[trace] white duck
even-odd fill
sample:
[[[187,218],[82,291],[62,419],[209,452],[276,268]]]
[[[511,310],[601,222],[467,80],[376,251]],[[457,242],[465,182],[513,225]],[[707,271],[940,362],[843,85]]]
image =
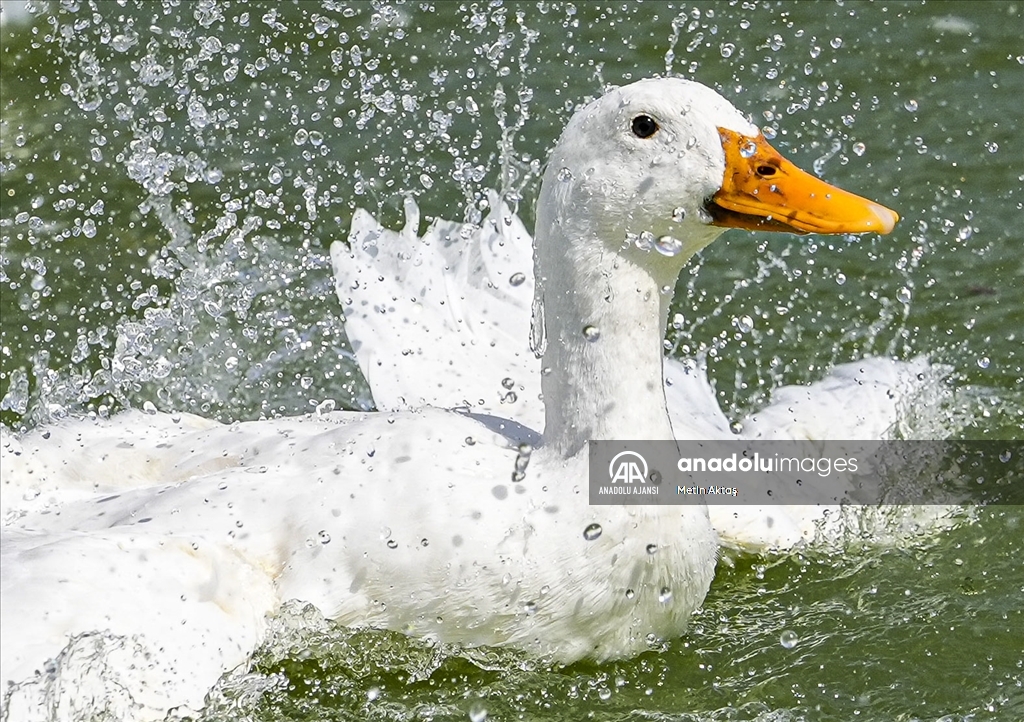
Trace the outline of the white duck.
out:
[[[535,265],[542,316],[544,435],[535,449],[520,445],[516,425],[435,409],[390,413],[346,413],[224,426],[195,418],[129,413],[98,424],[82,421],[3,441],[3,677],[8,720],[29,719],[46,705],[112,703],[123,718],[159,718],[173,705],[197,707],[220,673],[245,661],[262,633],[263,617],[285,599],[304,599],[343,623],[377,625],[450,642],[516,646],[564,661],[626,657],[681,633],[711,584],[718,544],[704,507],[590,506],[585,492],[588,439],[673,439],[662,381],[662,343],[672,287],[684,263],[728,226],[843,233],[892,230],[897,214],[806,175],[781,158],[739,112],[718,94],[696,82],[646,80],[610,92],[572,117],[552,155],[538,202]]]

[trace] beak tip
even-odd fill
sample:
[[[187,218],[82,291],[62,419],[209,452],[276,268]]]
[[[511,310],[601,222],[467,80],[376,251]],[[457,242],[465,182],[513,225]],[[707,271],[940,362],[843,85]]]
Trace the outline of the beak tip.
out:
[[[883,235],[889,233],[894,229],[895,225],[900,219],[899,215],[894,211],[878,204],[872,204],[870,210],[877,220],[881,227],[878,232]]]

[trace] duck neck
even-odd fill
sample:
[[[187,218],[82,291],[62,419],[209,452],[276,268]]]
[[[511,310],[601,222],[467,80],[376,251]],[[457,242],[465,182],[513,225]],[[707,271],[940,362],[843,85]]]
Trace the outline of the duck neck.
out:
[[[687,257],[664,258],[654,250],[643,251],[633,247],[618,249],[602,241],[592,229],[571,227],[539,217],[535,258],[537,277],[534,324],[543,324],[542,387],[545,410],[544,444],[565,456],[575,455],[592,439],[673,439],[663,385],[663,342],[672,293],[679,272]]]

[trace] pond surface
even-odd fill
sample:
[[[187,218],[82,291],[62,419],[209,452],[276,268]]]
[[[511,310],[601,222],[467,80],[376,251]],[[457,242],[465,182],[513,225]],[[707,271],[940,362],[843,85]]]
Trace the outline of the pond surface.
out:
[[[308,412],[329,398],[341,408],[373,408],[349,348],[327,254],[360,206],[397,229],[405,197],[415,196],[427,223],[435,216],[477,224],[487,212],[487,189],[498,189],[530,228],[545,157],[574,108],[606,87],[657,74],[679,74],[715,87],[751,116],[785,155],[829,180],[895,208],[903,219],[889,237],[799,237],[731,232],[701,254],[679,279],[669,340],[676,356],[703,355],[724,410],[735,419],[764,403],[777,385],[816,381],[833,365],[870,355],[921,356],[951,368],[947,403],[914,410],[907,435],[1024,439],[1024,172],[1020,110],[1024,89],[1024,5],[1016,2],[868,3],[591,3],[97,2],[54,0],[3,23],[0,126],[0,420],[17,429],[83,412],[104,415],[147,404],[231,421]],[[436,649],[396,634],[340,630],[301,607],[284,613],[250,674],[226,678],[207,709],[208,719],[995,720],[1024,720],[1024,512],[1018,507],[988,507],[947,532],[896,549],[854,544],[842,553],[724,558],[708,599],[685,637],[631,661],[553,668],[509,652]]]

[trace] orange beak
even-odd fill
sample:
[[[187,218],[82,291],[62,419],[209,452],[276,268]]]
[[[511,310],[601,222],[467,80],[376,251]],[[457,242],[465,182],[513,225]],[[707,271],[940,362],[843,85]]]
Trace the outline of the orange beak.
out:
[[[873,232],[883,234],[889,233],[900,218],[895,212],[881,205],[833,186],[798,168],[779,154],[760,133],[756,138],[743,136],[734,131],[719,128],[726,159],[726,168],[721,189],[713,196],[707,208],[713,219],[713,225],[754,230],[832,234]]]

